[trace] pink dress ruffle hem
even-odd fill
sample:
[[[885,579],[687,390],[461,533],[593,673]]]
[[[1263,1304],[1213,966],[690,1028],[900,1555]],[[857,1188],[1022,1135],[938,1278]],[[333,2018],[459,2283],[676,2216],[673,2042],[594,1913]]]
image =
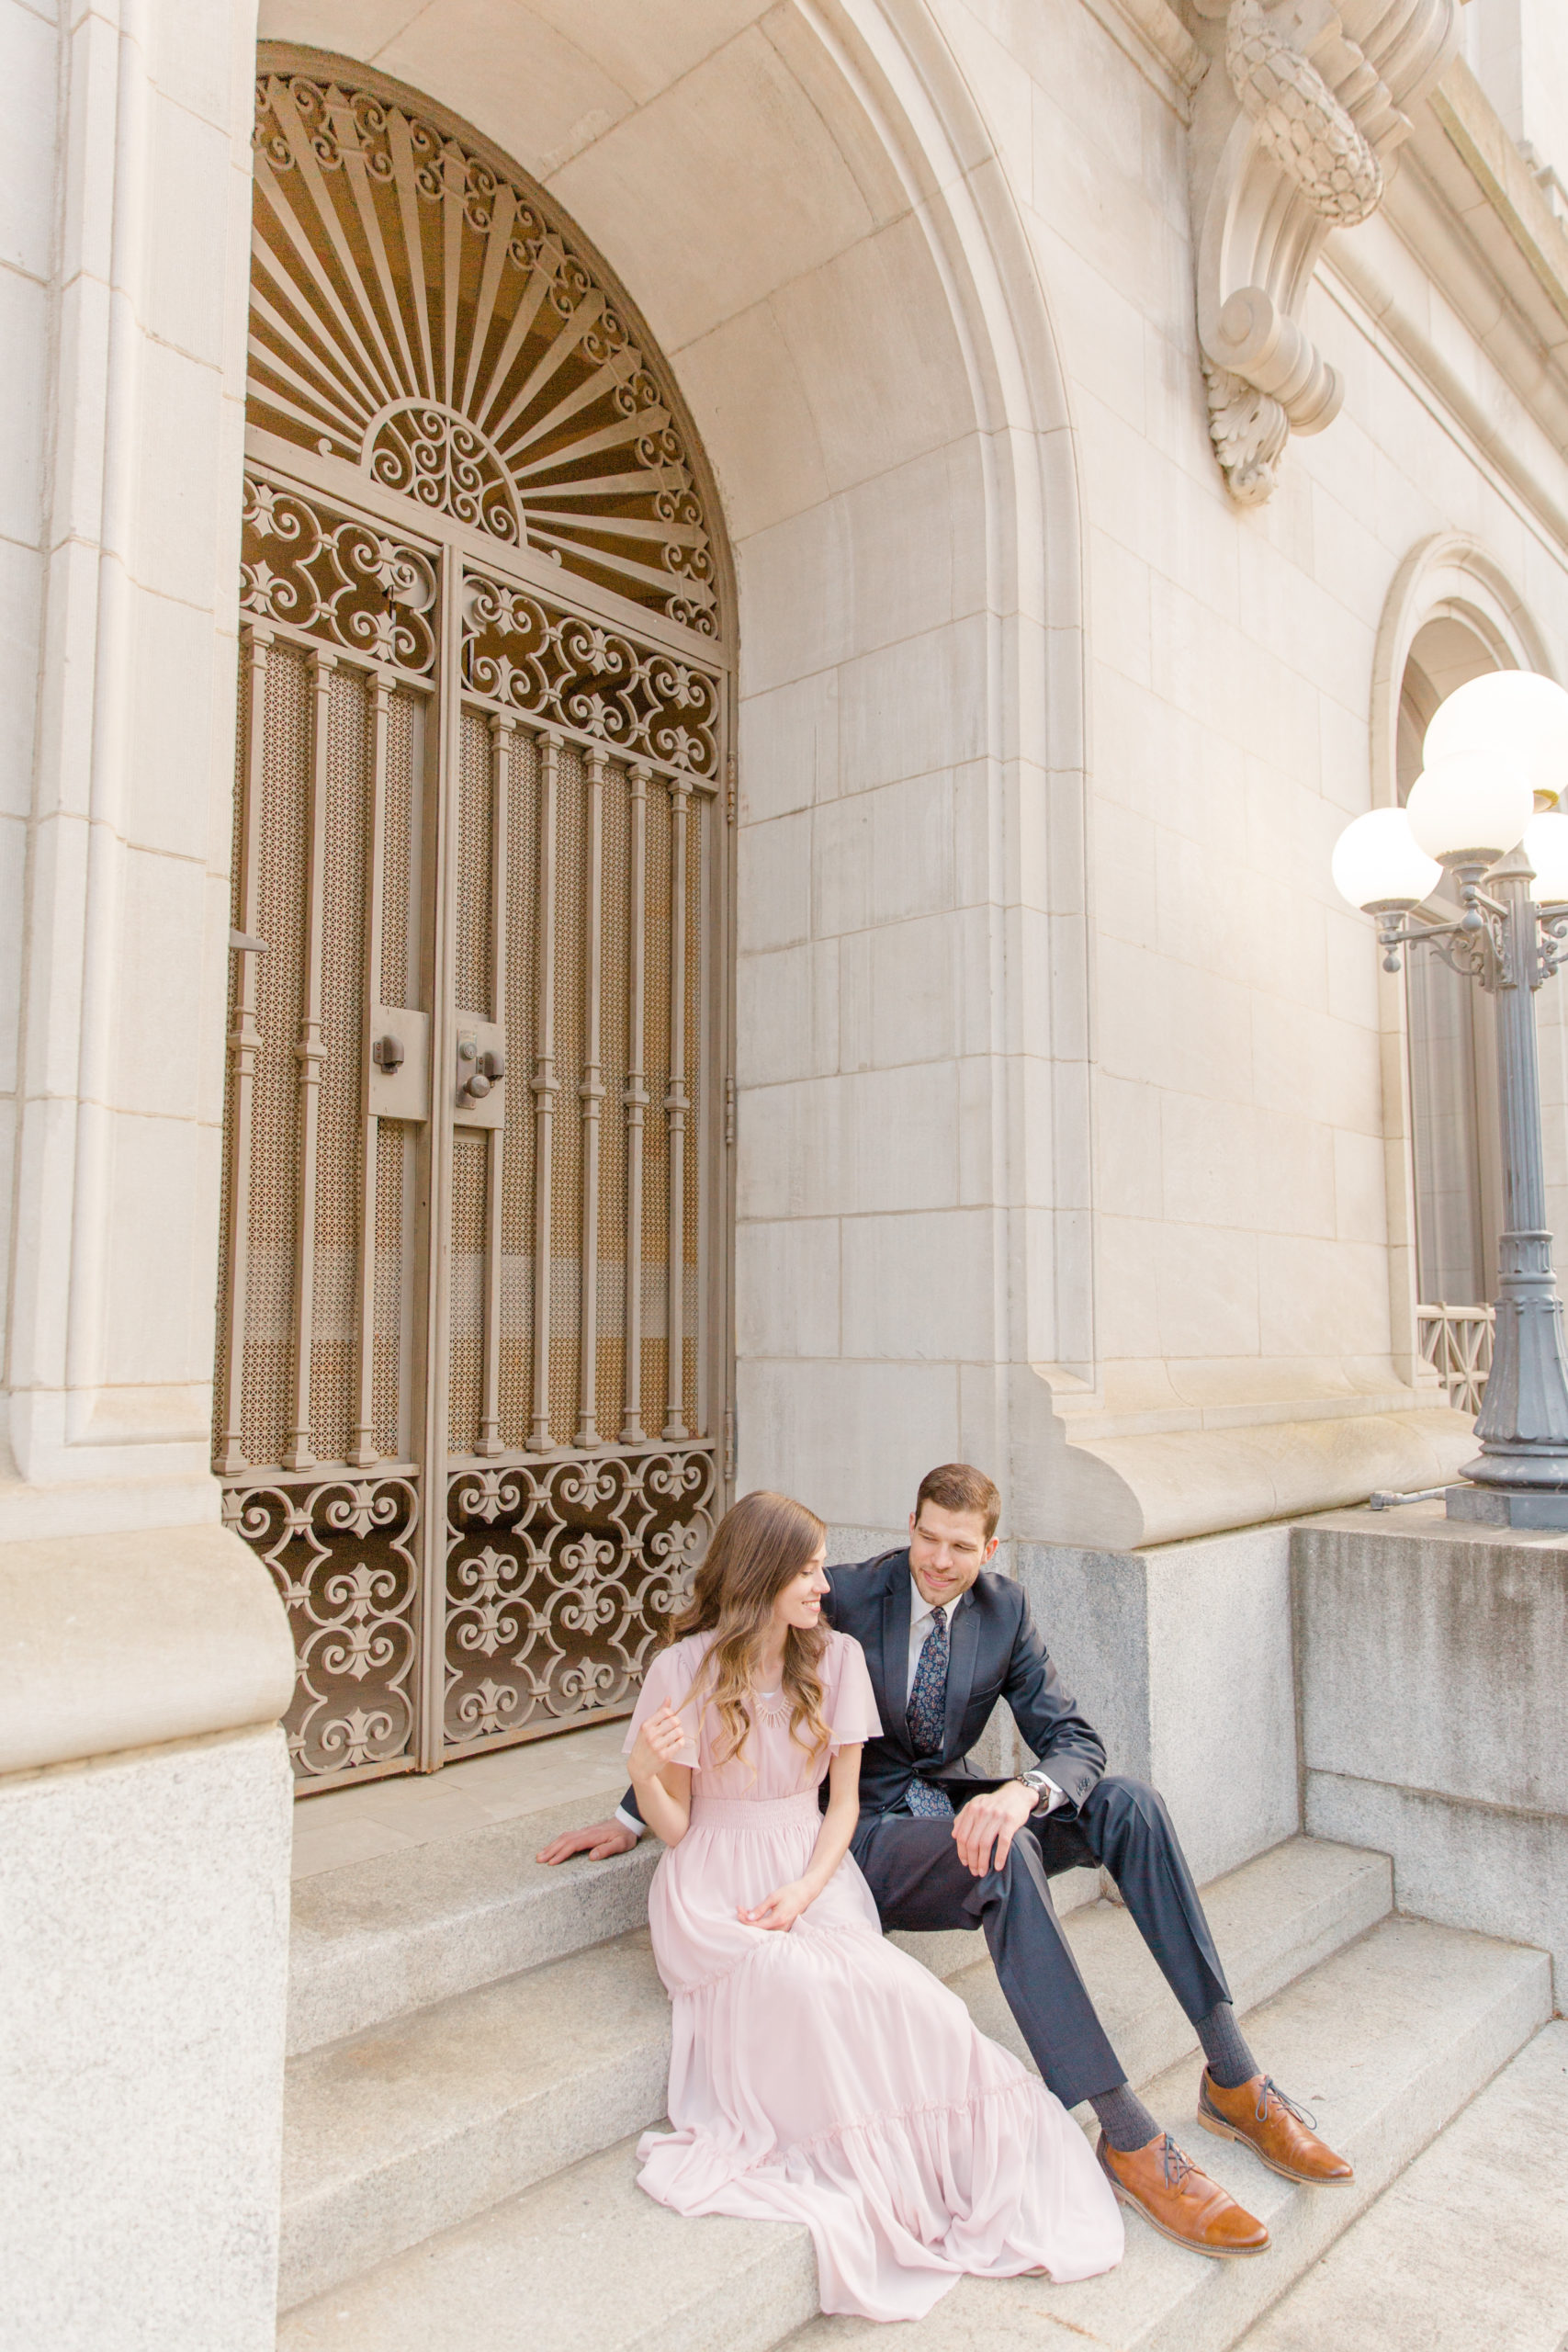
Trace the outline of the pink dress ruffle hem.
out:
[[[976,2030],[962,2001],[919,1962],[885,1939],[866,1882],[851,1856],[787,1934],[749,1927],[737,1915],[806,1871],[821,1825],[816,1791],[838,1746],[862,1744],[880,1728],[863,1655],[852,1638],[833,1633],[824,1660],[825,1706],[833,1748],[811,1759],[789,1733],[786,1703],[752,1701],[753,1730],[741,1757],[715,1767],[716,1715],[684,1704],[710,1637],[695,1636],[661,1654],[649,1671],[625,1744],[628,1753],[643,1719],[667,1699],[682,1708],[694,1736],[678,1759],[694,1767],[692,1819],[684,1839],[664,1853],[649,1890],[649,1920],[656,1960],[674,2008],[668,2132],[646,2132],[639,2143],[640,2186],[677,2212],[806,2223],[816,2245],[822,2310],[886,2321],[921,2318],[963,2274],[1007,2278],[1041,2267],[1061,2283],[1110,2269],[1122,2255],[1122,2216],[1082,2132],[1034,2073]]]

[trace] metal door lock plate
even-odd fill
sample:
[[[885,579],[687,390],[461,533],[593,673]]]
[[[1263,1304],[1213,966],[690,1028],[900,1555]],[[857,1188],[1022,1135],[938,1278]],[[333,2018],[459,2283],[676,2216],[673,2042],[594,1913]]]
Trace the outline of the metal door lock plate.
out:
[[[462,1125],[502,1129],[505,1122],[506,1091],[510,1084],[503,1026],[464,1014],[457,1017],[456,1030],[454,1092],[456,1123]]]
[[[367,1109],[369,1115],[420,1124],[429,1118],[429,1017],[425,1012],[378,1005],[374,1006],[370,1029]]]

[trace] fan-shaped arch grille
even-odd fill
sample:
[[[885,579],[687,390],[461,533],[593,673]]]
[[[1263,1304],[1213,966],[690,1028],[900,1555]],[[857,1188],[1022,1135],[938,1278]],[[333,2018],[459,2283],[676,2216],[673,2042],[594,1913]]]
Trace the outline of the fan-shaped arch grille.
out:
[[[710,635],[717,633],[712,542],[686,450],[657,372],[538,189],[514,181],[438,124],[366,86],[267,72],[257,80],[249,408],[253,423],[302,447],[357,462],[376,480],[507,544],[525,544],[575,573]]]

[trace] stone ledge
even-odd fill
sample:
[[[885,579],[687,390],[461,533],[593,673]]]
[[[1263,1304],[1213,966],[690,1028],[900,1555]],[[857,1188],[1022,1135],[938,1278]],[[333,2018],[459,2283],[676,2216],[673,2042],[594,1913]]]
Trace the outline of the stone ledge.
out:
[[[1014,1511],[1033,1540],[1105,1551],[1132,1551],[1307,1515],[1364,1501],[1372,1490],[1428,1488],[1450,1480],[1475,1450],[1472,1422],[1441,1407],[1101,1438],[1074,1437],[1049,1451],[1040,1467],[1040,1491]]]
[[[281,1600],[265,1568],[238,1536],[214,1522],[114,1533],[61,1536],[0,1544],[0,1775],[276,1721],[288,1706],[295,1680],[293,1648]]]

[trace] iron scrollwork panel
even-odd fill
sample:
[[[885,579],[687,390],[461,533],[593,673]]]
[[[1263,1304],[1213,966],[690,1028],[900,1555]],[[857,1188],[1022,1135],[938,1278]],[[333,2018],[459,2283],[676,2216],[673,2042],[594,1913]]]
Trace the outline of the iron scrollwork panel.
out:
[[[468,570],[463,585],[462,661],[464,683],[472,692],[501,706],[578,733],[627,758],[642,757],[711,782],[717,775],[720,685],[716,673],[552,603],[537,593]]]
[[[241,611],[253,621],[277,621],[367,661],[391,665],[420,678],[434,673],[436,658],[436,571],[431,552],[374,524],[276,482],[254,467],[244,476],[241,577]]]
[[[691,1574],[711,1531],[716,1470],[706,1446],[461,1467],[448,1479],[445,1740],[448,1754],[554,1730],[585,1718],[629,1713],[649,1660],[689,1589]]]
[[[285,1723],[296,1777],[320,1786],[388,1769],[405,1769],[412,1755],[415,1727],[414,1666],[417,1649],[419,1494],[414,1475],[396,1474],[229,1488],[224,1497],[224,1518],[267,1563],[288,1609],[298,1663],[295,1693]]]

